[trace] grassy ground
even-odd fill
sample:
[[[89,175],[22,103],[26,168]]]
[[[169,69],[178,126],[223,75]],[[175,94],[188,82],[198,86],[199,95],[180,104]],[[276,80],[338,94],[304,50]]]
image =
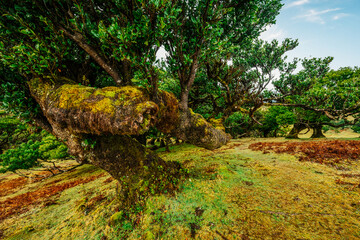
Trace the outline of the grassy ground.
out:
[[[9,203],[16,205],[16,199],[25,199],[23,204],[17,208],[17,212],[2,219],[0,225],[0,238],[11,239],[147,239],[306,239],[360,239],[360,166],[358,161],[344,162],[342,167],[335,167],[309,162],[299,162],[296,155],[269,153],[264,155],[262,151],[253,151],[248,148],[250,144],[258,142],[285,142],[283,138],[263,139],[249,139],[233,140],[227,145],[213,152],[188,145],[174,146],[169,154],[160,150],[159,153],[164,159],[180,161],[189,171],[190,177],[181,184],[180,191],[174,196],[165,195],[148,198],[146,209],[124,217],[116,198],[116,183],[107,173],[88,165],[82,166],[73,171],[37,182],[25,181],[12,174],[0,175],[0,183],[3,191],[7,185],[6,194],[0,194],[0,210],[9,211]],[[345,138],[358,137],[358,134],[328,132],[328,137],[341,137]],[[290,141],[307,141],[303,139]]]

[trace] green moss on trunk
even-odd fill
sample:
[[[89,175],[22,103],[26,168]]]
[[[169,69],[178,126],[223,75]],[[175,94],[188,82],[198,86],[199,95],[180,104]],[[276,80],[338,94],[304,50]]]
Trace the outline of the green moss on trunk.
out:
[[[150,195],[165,193],[173,193],[177,188],[178,184],[183,172],[179,162],[167,162],[160,158],[156,153],[152,152],[134,139],[128,136],[87,136],[93,139],[94,144],[90,150],[90,162],[95,165],[109,172],[120,183],[118,193],[122,204],[124,208],[130,208],[136,205],[139,207],[144,206],[146,198]]]

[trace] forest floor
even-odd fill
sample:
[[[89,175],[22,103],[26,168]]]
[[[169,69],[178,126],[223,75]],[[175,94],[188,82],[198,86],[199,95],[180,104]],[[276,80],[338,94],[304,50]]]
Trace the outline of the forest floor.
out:
[[[0,239],[97,239],[101,240],[112,239],[302,239],[360,239],[360,142],[357,134],[344,131],[339,133],[329,132],[325,135],[329,138],[312,140],[307,139],[289,140],[282,138],[249,138],[233,140],[227,145],[215,150],[211,151],[185,144],[171,147],[170,154],[159,149],[159,153],[165,160],[176,160],[189,170],[189,178],[183,181],[178,192],[174,195],[153,196],[147,200],[146,208],[126,218],[117,216],[122,216],[116,196],[116,181],[105,172],[90,165],[84,165],[62,174],[41,180],[37,179],[26,179],[10,173],[0,175]],[[70,161],[62,164],[74,164]]]

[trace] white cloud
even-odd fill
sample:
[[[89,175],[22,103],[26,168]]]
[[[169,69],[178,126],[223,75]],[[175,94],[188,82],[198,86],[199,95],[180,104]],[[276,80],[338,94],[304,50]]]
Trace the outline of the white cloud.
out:
[[[340,14],[336,14],[335,17],[334,15],[332,19],[334,20],[338,20],[345,17],[350,16],[350,14],[344,13],[338,13]]]
[[[260,38],[266,41],[270,41],[274,39],[275,39],[279,40],[285,38],[286,33],[285,32],[284,30],[280,29],[275,25],[273,25],[268,27],[267,27],[265,31],[262,34],[261,32]]]
[[[328,14],[326,13],[337,11],[341,9],[339,8],[336,8],[332,9],[328,9],[321,11],[317,11],[313,9],[310,9],[306,14],[295,17],[298,18],[303,18],[307,21],[312,22],[323,24],[325,24],[326,23],[323,17],[323,15]]]
[[[287,5],[285,5],[285,8],[295,7],[296,6],[300,6],[306,4],[310,2],[309,0],[298,0],[296,1],[295,1]]]

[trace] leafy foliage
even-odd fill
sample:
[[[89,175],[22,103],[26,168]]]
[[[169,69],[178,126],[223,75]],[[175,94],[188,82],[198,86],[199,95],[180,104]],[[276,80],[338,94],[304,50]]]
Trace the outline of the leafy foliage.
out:
[[[354,68],[347,67],[341,68],[335,71],[335,70],[330,71],[325,77],[318,80],[310,93],[313,98],[317,95],[317,100],[323,102],[324,108],[329,109],[330,114],[332,114],[341,118],[345,118],[352,115],[355,116],[358,111],[360,107],[360,102],[359,98],[360,94],[360,69],[357,67]]]
[[[354,132],[359,133],[360,133],[360,122],[359,122],[353,126],[352,129]]]
[[[289,125],[294,123],[295,119],[294,113],[287,108],[288,107],[280,106],[272,106],[266,110],[264,114],[263,119],[260,120],[263,125],[258,126],[258,127],[263,133],[265,138],[271,136],[275,137],[279,134],[280,136],[284,136],[287,132],[288,130],[287,128]]]
[[[25,124],[21,121],[13,116],[9,115],[0,116],[0,129],[2,133],[0,136],[1,150],[5,150],[0,156],[0,164],[1,172],[11,171],[15,171],[19,169],[28,169],[32,167],[40,165],[38,159],[47,160],[58,159],[68,157],[67,148],[64,144],[60,143],[56,138],[45,131],[38,133],[34,130],[34,128]]]
[[[3,114],[0,118],[0,129],[1,133],[0,138],[0,151],[5,150],[11,147],[11,146],[15,146],[27,141],[27,137],[28,138],[30,134],[26,125],[22,123],[19,119],[12,116],[11,115]]]
[[[350,68],[341,68],[337,71],[333,70],[330,71],[329,65],[333,58],[328,57],[323,59],[304,59],[302,62],[304,69],[296,74],[289,73],[282,75],[280,79],[273,83],[278,94],[282,95],[284,104],[290,106],[300,107],[305,110],[309,110],[315,112],[319,115],[325,115],[331,120],[336,120],[345,119],[349,116],[356,116],[360,107],[359,97],[359,70],[356,66],[354,69]]]
[[[38,160],[41,156],[39,150],[40,142],[36,141],[36,142],[30,140],[26,143],[21,143],[18,147],[14,149],[10,149],[6,151],[0,155],[0,167],[1,165],[0,172],[3,173],[9,171],[14,172],[19,169],[28,169],[33,167],[39,165]]]
[[[8,112],[27,120],[28,121],[39,114],[40,109],[38,105],[34,99],[30,95],[29,89],[26,84],[26,79],[18,73],[10,69],[1,62],[0,63],[0,108]]]
[[[239,136],[243,135],[249,131],[249,127],[252,125],[250,117],[248,115],[241,112],[235,112],[227,118],[224,124],[225,127],[227,132],[231,134],[231,136],[235,138]]]
[[[47,160],[60,159],[68,157],[67,148],[64,144],[60,143],[53,135],[47,134],[42,138],[42,139],[39,146],[39,153],[41,154],[40,158],[43,160]]]
[[[0,20],[1,29],[0,34],[1,50],[0,57],[3,65],[23,76],[20,85],[33,77],[64,76],[85,85],[99,86],[118,85],[139,85],[147,89],[153,98],[156,99],[158,87],[170,89],[181,99],[182,105],[187,106],[188,96],[199,68],[206,62],[228,54],[232,51],[250,45],[269,24],[273,23],[282,5],[279,0],[252,1],[240,1],[236,0],[226,1],[159,1],[155,0],[147,1],[142,0],[122,1],[45,1],[35,2],[28,0],[23,0],[15,2],[3,1],[0,8],[2,16]],[[156,52],[163,45],[168,52],[165,65],[169,74],[168,80],[162,80],[163,72],[157,68]]]
[[[164,45],[169,54],[167,57],[167,70],[179,80],[181,88],[181,98],[182,108],[186,109],[190,90],[197,76],[198,70],[210,61],[218,59],[229,60],[223,56],[232,55],[233,48],[240,48],[249,44],[258,36],[265,26],[275,22],[275,17],[278,13],[281,6],[280,1],[212,1],[202,0],[200,1],[179,1],[174,4],[170,17],[167,23],[172,28],[165,35]],[[213,84],[218,82],[217,78]]]
[[[30,140],[24,143],[22,143],[18,146],[14,148],[6,150],[3,154],[0,155],[0,162],[1,172],[13,171],[14,172],[19,169],[29,169],[33,167],[41,165],[39,160],[50,160],[64,158],[69,156],[67,152],[67,147],[61,143],[57,141],[55,137],[51,135],[46,134],[47,136],[43,137],[41,141]]]
[[[288,71],[290,67],[285,61],[287,52],[295,48],[298,44],[298,40],[286,39],[280,43],[276,40],[268,42],[258,39],[254,39],[252,43],[241,48],[236,46],[223,52],[221,56],[220,52],[216,57],[207,59],[202,68],[195,81],[191,96],[191,106],[196,109],[200,106],[208,111],[207,114],[213,117],[220,115],[225,118],[229,117],[233,113],[239,111],[247,112],[252,119],[255,113],[264,103],[264,99],[269,97],[266,89],[275,78],[274,71]],[[207,104],[207,108],[203,107]]]
[[[320,58],[305,58],[301,60],[301,64],[303,69],[298,72],[294,74],[299,60],[296,59],[295,61],[287,64],[287,70],[282,72],[281,77],[273,82],[276,92],[286,98],[287,101],[291,101],[293,103],[305,103],[309,99],[300,98],[304,93],[313,87],[316,82],[315,80],[323,77],[329,72],[330,68],[329,66],[333,59],[332,57],[327,57],[322,59]]]

